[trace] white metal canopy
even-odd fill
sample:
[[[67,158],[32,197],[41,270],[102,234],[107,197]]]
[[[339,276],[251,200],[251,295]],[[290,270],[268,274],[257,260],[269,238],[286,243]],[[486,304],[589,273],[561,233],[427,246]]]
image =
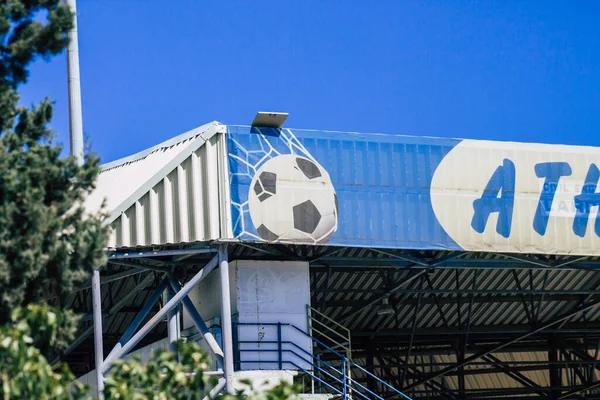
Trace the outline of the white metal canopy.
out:
[[[91,212],[99,211],[103,203],[108,216],[104,222],[112,227],[109,248],[145,246],[204,241],[227,237],[231,237],[229,220],[228,193],[229,187],[226,160],[225,126],[217,122],[211,122],[134,155],[103,165],[95,188],[86,201],[86,209]]]

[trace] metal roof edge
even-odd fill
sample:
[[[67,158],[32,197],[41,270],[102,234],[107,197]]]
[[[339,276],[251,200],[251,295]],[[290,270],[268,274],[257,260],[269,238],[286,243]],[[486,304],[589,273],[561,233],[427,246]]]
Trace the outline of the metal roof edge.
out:
[[[277,129],[291,131],[319,132],[326,133],[344,134],[351,135],[358,135],[381,136],[385,137],[388,136],[396,137],[415,138],[433,139],[448,140],[467,140],[469,139],[458,137],[443,137],[439,136],[419,135],[415,135],[399,133],[386,133],[367,131],[362,132],[354,131],[342,131],[330,129],[299,128],[293,128],[284,127],[280,128],[274,128]],[[252,128],[252,125],[240,124],[227,124],[227,126],[232,127]]]
[[[108,217],[103,222],[103,226],[107,226],[113,222],[126,210],[130,207],[142,196],[162,180],[169,173],[191,155],[195,151],[207,142],[211,138],[218,133],[226,133],[225,125],[215,121],[209,123],[171,139],[143,152],[137,153],[140,154],[147,152],[146,155],[159,148],[163,147],[167,144],[175,144],[194,136],[200,135],[200,138],[193,141],[173,158],[173,159],[143,184],[131,195],[112,210]],[[120,160],[119,165],[129,161]],[[205,131],[197,132],[205,127]],[[133,157],[138,154],[126,158],[131,158],[135,161]],[[185,138],[184,135],[190,135]],[[118,165],[116,163],[113,167]]]
[[[201,134],[209,129],[213,126],[222,124],[217,121],[212,121],[176,136],[163,142],[134,154],[123,158],[106,163],[101,166],[102,171],[108,170],[122,165],[128,163],[137,161],[144,158],[148,155],[161,148],[170,147],[195,136]]]
[[[411,138],[433,140],[448,140],[469,141],[478,142],[501,143],[520,145],[533,145],[556,146],[565,146],[573,148],[596,148],[600,147],[596,145],[582,144],[570,144],[554,142],[555,143],[544,142],[522,141],[495,139],[486,139],[470,138],[458,136],[450,136],[446,137],[438,136],[423,135],[396,133],[366,132],[348,131],[343,131],[328,129],[296,128],[290,128],[286,127],[278,129],[292,131],[317,132],[352,135],[365,135],[374,136]],[[252,128],[252,125],[242,124],[226,124],[230,127],[235,127]]]

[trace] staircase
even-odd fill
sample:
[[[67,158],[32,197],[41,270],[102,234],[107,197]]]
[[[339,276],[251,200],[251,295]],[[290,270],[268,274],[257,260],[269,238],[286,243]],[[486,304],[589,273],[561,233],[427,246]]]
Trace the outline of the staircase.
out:
[[[295,379],[304,386],[304,393],[334,397],[343,400],[349,399],[382,400],[393,398],[411,400],[408,396],[374,375],[353,361],[351,357],[351,343],[349,330],[316,310],[307,306],[309,327],[308,333],[292,324],[284,323],[235,323],[234,340],[235,365],[237,370],[295,370],[299,373]],[[366,387],[358,381],[358,376],[363,381],[370,380],[376,383],[375,390]],[[258,340],[240,340],[251,338],[258,337]]]

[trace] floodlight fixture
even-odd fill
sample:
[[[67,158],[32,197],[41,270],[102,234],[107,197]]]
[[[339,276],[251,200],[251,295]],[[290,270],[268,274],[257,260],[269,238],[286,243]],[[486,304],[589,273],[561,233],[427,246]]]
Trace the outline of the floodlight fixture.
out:
[[[391,315],[395,313],[393,306],[389,304],[389,301],[387,296],[383,298],[382,303],[377,311],[377,315],[380,316],[387,315]]]
[[[281,128],[285,122],[289,114],[290,113],[276,112],[258,112],[255,117],[251,125],[251,126],[255,127],[276,128]]]

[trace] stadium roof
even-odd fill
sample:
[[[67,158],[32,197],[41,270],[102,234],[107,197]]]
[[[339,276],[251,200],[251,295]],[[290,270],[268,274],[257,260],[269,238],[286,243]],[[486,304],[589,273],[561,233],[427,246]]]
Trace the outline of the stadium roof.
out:
[[[103,203],[109,215],[105,222],[113,227],[109,247],[129,247],[210,240],[225,236],[219,216],[225,212],[222,191],[226,189],[227,176],[223,156],[225,127],[217,122],[212,122],[175,137],[141,152],[103,165],[95,189],[86,201],[86,209],[91,212],[98,211]]]
[[[235,236],[229,190],[241,188],[231,184],[226,137],[230,128],[214,121],[135,155],[103,165],[96,191],[87,199],[88,210],[96,210],[106,197],[111,227],[111,259],[102,274],[105,340],[107,348],[115,344],[160,281],[159,274],[175,274],[182,282],[203,266],[212,254],[203,253],[215,240],[229,239],[229,260],[303,260],[310,264],[312,307],[351,328],[355,360],[366,366],[371,358],[379,375],[398,387],[412,386],[413,397],[435,399],[482,398],[524,399],[548,393],[556,376],[563,392],[585,387],[589,399],[600,398],[600,384],[589,386],[600,379],[599,351],[589,350],[600,345],[600,258],[596,255],[511,253],[488,246],[484,252],[458,248],[436,249],[411,248],[330,243],[314,245],[281,242],[232,240]],[[361,138],[360,134],[321,133],[308,133],[307,143],[317,134],[332,140],[320,146],[319,159],[338,158],[339,165],[330,165],[331,172],[360,181],[371,173],[365,160],[378,156],[383,163],[399,161],[393,157],[400,153],[412,161],[421,160],[427,168],[410,172],[407,166],[401,175],[372,175],[363,187],[403,178],[415,198],[425,204],[420,188],[455,142],[437,154],[436,139],[395,137],[403,142],[378,144],[354,159],[347,157],[361,145],[336,146],[335,138]],[[75,292],[73,309],[85,314],[77,340],[68,351],[67,360],[78,375],[91,370],[91,294],[88,285]],[[444,239],[433,244],[447,246],[443,228],[425,229],[435,215],[411,207],[404,217],[415,217],[416,225],[405,224],[405,231]],[[256,154],[263,158],[265,151],[251,148],[244,142],[245,159],[240,151],[234,155],[246,163]],[[142,345],[165,337],[165,328],[160,324]],[[394,309],[393,315],[377,315],[384,297]],[[244,137],[250,127],[237,127],[232,134]],[[381,202],[368,210],[375,213],[391,205]],[[372,226],[372,236],[391,233]],[[455,367],[466,358],[475,360],[462,368]],[[290,138],[285,144],[291,148],[297,144]],[[356,201],[367,199],[357,190]],[[177,254],[195,248],[199,253]],[[159,251],[146,257],[144,250]],[[586,162],[593,161],[588,148]],[[366,217],[353,213],[355,221]],[[440,373],[450,366],[456,369]],[[282,151],[275,144],[271,150]],[[274,145],[267,141],[260,146]],[[129,253],[135,247],[139,253]]]

